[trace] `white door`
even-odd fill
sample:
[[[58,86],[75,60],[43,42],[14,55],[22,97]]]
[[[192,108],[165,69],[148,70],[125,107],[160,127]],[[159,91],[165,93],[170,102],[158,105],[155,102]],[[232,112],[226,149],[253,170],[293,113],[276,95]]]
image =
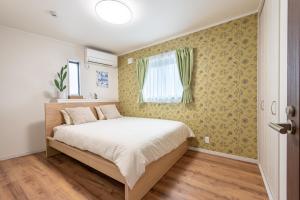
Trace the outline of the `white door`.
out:
[[[279,134],[268,126],[269,122],[279,122],[279,60],[279,46],[280,42],[279,37],[279,22],[280,16],[279,10],[280,0],[265,0],[265,4],[259,17],[260,21],[259,32],[260,49],[259,64],[259,96],[261,104],[259,114],[259,160],[268,185],[273,198],[275,200],[279,199]]]

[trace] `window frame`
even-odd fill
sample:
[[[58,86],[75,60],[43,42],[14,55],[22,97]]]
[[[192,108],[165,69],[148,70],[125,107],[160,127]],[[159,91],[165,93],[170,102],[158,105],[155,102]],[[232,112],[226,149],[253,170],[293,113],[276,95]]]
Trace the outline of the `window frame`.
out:
[[[81,87],[80,72],[81,71],[80,68],[80,61],[76,60],[70,59],[68,61],[68,90],[69,96],[81,96]],[[78,70],[78,78],[77,76],[78,82],[78,94],[75,95],[70,93],[70,63],[75,64],[77,64]]]
[[[177,68],[178,69],[174,69],[178,72],[179,80],[178,80],[180,85],[182,86],[182,92],[179,99],[174,101],[169,101],[166,99],[162,100],[164,101],[146,100],[144,93],[145,84],[147,80],[147,76],[149,72],[148,69],[149,71],[150,64],[150,60],[152,57],[161,56],[163,57],[164,54],[173,53],[175,53],[175,60],[176,58],[176,51],[171,51],[173,50],[165,52],[164,52],[150,56],[148,58],[148,64],[147,69],[148,67],[145,77],[145,82],[143,88],[143,97],[144,103],[157,104],[180,104],[183,94],[183,87],[180,78],[180,73],[178,68],[178,64],[176,60],[175,61],[175,68]],[[173,98],[175,98],[174,96]]]

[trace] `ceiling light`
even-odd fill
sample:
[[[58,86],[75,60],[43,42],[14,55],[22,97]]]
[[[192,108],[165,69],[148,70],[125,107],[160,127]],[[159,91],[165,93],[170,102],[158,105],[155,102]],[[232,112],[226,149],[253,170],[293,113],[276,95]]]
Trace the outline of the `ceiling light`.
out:
[[[132,13],[128,6],[121,2],[117,0],[104,0],[97,3],[95,8],[96,12],[100,18],[110,23],[115,24],[124,24],[129,22],[132,18]]]

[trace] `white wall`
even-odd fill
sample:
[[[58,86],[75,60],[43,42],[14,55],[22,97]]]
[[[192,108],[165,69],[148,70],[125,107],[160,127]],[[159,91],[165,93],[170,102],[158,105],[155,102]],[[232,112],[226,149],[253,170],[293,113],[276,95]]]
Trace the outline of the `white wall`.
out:
[[[53,78],[62,65],[66,64],[68,59],[79,60],[82,64],[84,61],[84,49],[83,47],[41,36],[1,26],[0,27],[0,91],[1,95],[0,106],[0,160],[33,152],[43,151],[44,147],[44,112],[43,107],[46,102],[55,97],[56,93],[52,83]]]
[[[56,72],[60,70],[61,66],[67,64],[68,60],[75,60],[80,62],[81,92],[85,97],[89,97],[89,93],[97,93],[102,100],[113,101],[118,101],[118,68],[110,68],[97,65],[91,65],[87,68],[84,63],[84,47],[82,46],[69,43],[11,28],[0,26],[0,95],[0,160],[19,156],[35,152],[43,151],[45,146],[44,141],[44,104],[57,98],[57,93],[53,84],[53,80],[56,76]],[[109,88],[100,88],[96,86],[96,70],[101,71],[107,71],[109,76]]]
[[[81,70],[82,94],[85,98],[90,98],[92,92],[92,94],[96,93],[101,100],[106,101],[117,101],[119,100],[118,93],[118,68],[104,66],[100,65],[92,64],[85,64],[87,65],[82,65]],[[97,77],[96,75],[96,71],[108,72],[108,88],[98,87],[96,84]]]

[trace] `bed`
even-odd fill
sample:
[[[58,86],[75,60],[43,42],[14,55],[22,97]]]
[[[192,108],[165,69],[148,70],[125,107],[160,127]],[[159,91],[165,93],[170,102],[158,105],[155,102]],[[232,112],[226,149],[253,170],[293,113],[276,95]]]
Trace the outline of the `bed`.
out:
[[[174,121],[142,118],[126,117],[108,120],[103,120],[77,125],[63,125],[63,119],[60,113],[61,109],[73,107],[90,107],[92,111],[96,114],[93,107],[111,103],[90,102],[88,103],[51,103],[45,104],[46,151],[47,158],[61,152],[107,175],[124,184],[125,188],[125,200],[137,200],[142,198],[153,186],[176,162],[186,151],[188,147],[186,138],[194,136],[191,130],[183,123]]]

